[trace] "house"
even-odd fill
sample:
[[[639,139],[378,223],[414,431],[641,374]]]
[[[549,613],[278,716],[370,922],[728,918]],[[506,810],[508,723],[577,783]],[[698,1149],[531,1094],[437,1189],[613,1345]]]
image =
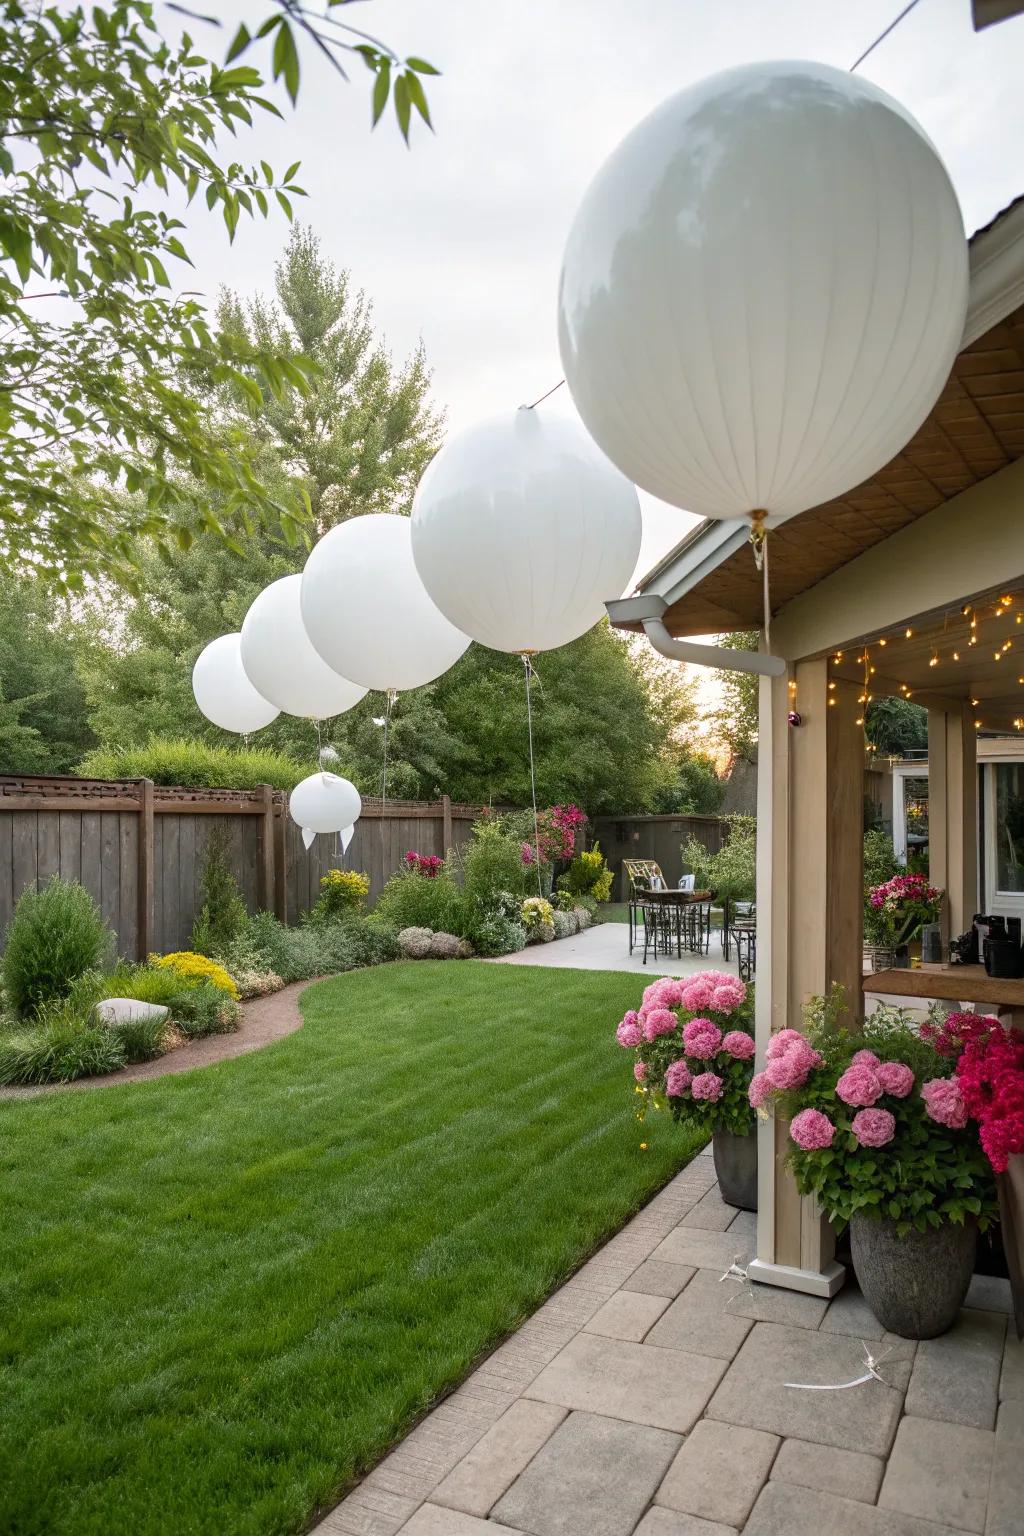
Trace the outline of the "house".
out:
[[[979,904],[979,825],[990,829],[981,846],[1005,910],[1017,899],[1018,860],[1024,863],[1024,763],[1016,756],[983,757],[992,775],[978,805],[978,738],[988,732],[1011,744],[1024,723],[1024,201],[1021,197],[970,240],[970,297],[963,344],[943,393],[918,433],[883,469],[848,493],[790,520],[769,535],[771,638],[764,636],[762,580],[741,521],[701,523],[641,582],[637,597],[609,607],[615,623],[646,632],[669,655],[672,638],[761,628],[761,646],[786,662],[784,674],[760,680],[757,1037],[761,1056],[772,1031],[799,1024],[805,1000],[841,982],[851,1018],[860,1011],[862,988],[862,838],[866,756],[863,723],[866,701],[888,695],[913,698],[928,708],[928,845],[931,880],[946,890],[945,937],[964,932]],[[760,1127],[757,1279],[828,1295],[842,1283],[828,1225],[783,1169],[787,1128],[770,1122]]]

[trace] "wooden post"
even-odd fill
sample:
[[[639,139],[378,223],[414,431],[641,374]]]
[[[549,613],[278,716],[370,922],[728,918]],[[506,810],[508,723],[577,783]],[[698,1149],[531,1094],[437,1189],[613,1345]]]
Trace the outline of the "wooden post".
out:
[[[453,831],[451,805],[451,800],[449,794],[444,794],[442,798],[442,856],[446,858],[453,845]]]
[[[286,816],[284,810],[280,808],[274,818],[275,855],[274,870],[274,908],[275,914],[280,922],[287,923],[287,853],[288,849]]]
[[[275,896],[275,840],[273,788],[265,782],[257,787],[262,810],[260,826],[260,858],[258,892],[258,900],[262,909],[269,912],[274,910]]]
[[[946,892],[941,919],[942,936],[945,941],[966,931],[978,906],[977,833],[977,745],[972,708],[965,706],[952,710],[928,709],[929,769],[929,881]]]
[[[138,958],[144,961],[154,946],[154,872],[155,850],[154,827],[154,785],[152,780],[145,778],[139,781],[138,797],[139,805],[138,830]]]

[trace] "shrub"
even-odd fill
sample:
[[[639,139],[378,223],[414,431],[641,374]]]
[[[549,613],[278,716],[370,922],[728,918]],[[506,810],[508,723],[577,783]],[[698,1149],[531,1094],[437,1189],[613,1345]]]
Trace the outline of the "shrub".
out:
[[[76,980],[102,963],[111,938],[92,899],[82,885],[53,877],[41,890],[27,889],[19,899],[8,931],[3,963],[3,981],[9,1005],[22,1018],[34,1017],[47,1003],[67,996]]]
[[[310,922],[331,922],[358,913],[364,904],[370,889],[370,878],[363,872],[332,869],[320,879],[321,894],[309,915]]]
[[[446,865],[436,876],[426,877],[414,871],[402,871],[390,878],[373,908],[373,917],[392,926],[396,931],[409,927],[422,927],[464,935],[472,920],[473,907],[466,895],[456,884]]]
[[[216,956],[243,931],[247,918],[247,910],[241,897],[229,858],[229,837],[225,827],[215,826],[208,840],[201,883],[202,905],[192,931],[192,948],[206,957]]]
[[[718,905],[726,901],[754,901],[756,896],[756,821],[754,817],[736,815],[726,818],[730,828],[727,840],[717,852],[712,853],[698,840],[691,836],[681,848],[683,862],[694,875],[697,889],[714,891]]]
[[[0,1084],[13,1086],[50,1082],[66,1082],[77,1078],[117,1071],[126,1064],[125,1047],[117,1033],[102,1025],[85,1023],[80,1019],[63,1017],[38,1026],[22,1034],[0,1036]]]
[[[115,969],[100,979],[97,997],[122,997],[169,1007],[181,992],[197,982],[183,977],[175,970],[148,965],[135,965],[125,962],[119,962]]]
[[[484,907],[491,905],[499,893],[508,892],[521,897],[525,890],[525,871],[521,842],[509,833],[500,819],[476,821],[471,837],[459,852],[458,858],[461,865],[464,890]]]
[[[168,1028],[168,1019],[142,1018],[132,1018],[105,1025],[106,1030],[119,1041],[126,1063],[144,1062],[163,1054]]]
[[[179,977],[190,983],[210,983],[231,998],[237,1000],[238,990],[235,982],[223,966],[205,956],[189,951],[183,951],[156,957],[154,963],[157,967],[169,969]]]
[[[557,879],[559,890],[570,894],[574,897],[589,896],[597,903],[609,900],[612,884],[612,874],[600,850],[598,843],[590,850],[584,850],[574,856],[567,871]]]
[[[493,910],[477,920],[468,936],[477,954],[484,957],[493,957],[520,951],[526,947],[527,939],[526,930],[522,923]]]
[[[529,939],[554,937],[554,910],[550,902],[541,897],[529,897],[522,904],[520,919]]]
[[[560,939],[574,935],[578,932],[576,920],[570,911],[562,910],[556,910],[553,915],[555,938]]]
[[[237,1027],[239,1015],[238,1005],[234,998],[212,981],[204,981],[180,992],[171,1006],[172,1021],[186,1038],[195,1039],[217,1033],[233,1032]]]
[[[194,739],[151,737],[144,746],[97,747],[82,760],[78,772],[88,777],[112,779],[151,778],[156,784],[190,787],[252,789],[263,783],[289,791],[308,773],[308,767],[283,754],[267,750],[212,746]]]

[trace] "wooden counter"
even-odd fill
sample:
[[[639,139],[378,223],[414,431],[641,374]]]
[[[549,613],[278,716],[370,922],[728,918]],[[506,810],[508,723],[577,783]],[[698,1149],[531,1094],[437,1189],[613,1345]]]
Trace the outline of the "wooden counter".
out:
[[[998,1006],[1013,1011],[1015,1024],[1024,1022],[1024,979],[1014,979],[989,977],[981,965],[944,966],[941,970],[925,970],[920,968],[891,969],[865,974],[863,980],[863,992],[931,1000],[970,1002],[988,1007]]]

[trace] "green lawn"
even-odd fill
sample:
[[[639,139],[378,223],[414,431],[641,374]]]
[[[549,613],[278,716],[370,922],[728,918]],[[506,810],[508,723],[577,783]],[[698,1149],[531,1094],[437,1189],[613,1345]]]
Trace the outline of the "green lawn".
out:
[[[639,997],[641,979],[629,975],[422,961],[351,973],[306,992],[303,1029],[268,1049],[232,1062],[159,1081],[0,1103],[0,1287],[0,1532],[107,1536],[298,1532],[483,1353],[511,1329],[697,1149],[668,1118],[637,1126],[626,1058],[613,1042],[614,1023]]]

